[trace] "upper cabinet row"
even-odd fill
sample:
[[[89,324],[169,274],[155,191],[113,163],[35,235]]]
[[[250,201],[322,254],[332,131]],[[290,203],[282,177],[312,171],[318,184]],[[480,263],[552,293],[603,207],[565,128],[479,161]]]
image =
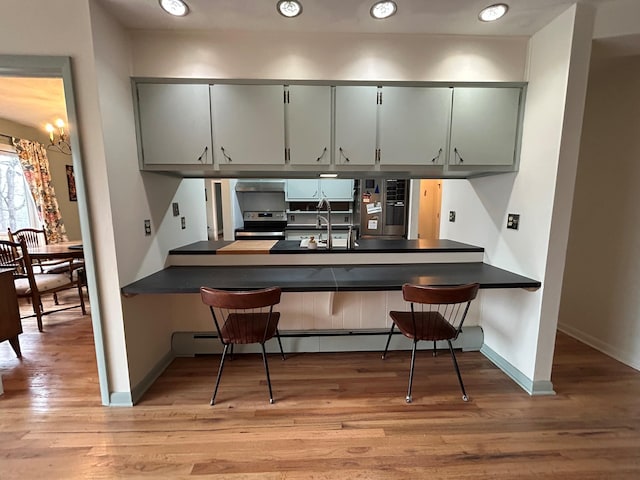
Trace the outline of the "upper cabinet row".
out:
[[[277,169],[292,172],[332,171],[343,172],[400,171],[458,176],[509,171],[517,169],[523,88],[509,86],[473,87],[341,86],[307,85],[168,84],[137,83],[139,149],[142,168],[150,170],[180,170],[184,165],[198,166],[200,170],[215,173]]]

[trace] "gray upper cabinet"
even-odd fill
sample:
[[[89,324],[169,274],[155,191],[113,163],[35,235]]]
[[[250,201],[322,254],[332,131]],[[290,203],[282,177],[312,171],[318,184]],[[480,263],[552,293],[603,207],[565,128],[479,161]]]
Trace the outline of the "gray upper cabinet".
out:
[[[331,154],[331,86],[291,85],[286,88],[286,117],[287,139],[287,155],[290,165],[314,165],[322,166],[330,164]]]
[[[446,160],[452,95],[452,89],[445,87],[390,87],[384,86],[382,90],[380,113],[379,161],[381,165],[400,165],[443,166]]]
[[[495,166],[513,166],[516,160],[516,153],[521,93],[521,88],[499,87],[495,88],[463,87],[455,87],[453,93],[453,99],[449,164],[456,167]]]
[[[205,84],[162,84],[140,83],[136,85],[138,105],[139,127],[139,145],[143,165],[213,165],[213,153],[211,145],[209,86]]]
[[[374,86],[335,86],[335,148],[334,157],[335,164],[339,166],[362,165],[374,165],[376,159],[378,88]]]
[[[214,144],[217,162],[221,167],[225,165],[273,165],[285,163],[284,100],[284,87],[280,85],[235,85],[217,84],[211,86],[211,104]]]

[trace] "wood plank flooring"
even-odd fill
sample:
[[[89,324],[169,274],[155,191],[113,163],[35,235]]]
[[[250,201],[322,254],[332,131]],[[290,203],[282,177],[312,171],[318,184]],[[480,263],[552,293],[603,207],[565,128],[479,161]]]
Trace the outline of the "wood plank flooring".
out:
[[[33,319],[23,320],[25,333],[20,337],[24,358],[18,361],[7,341],[0,344],[0,368],[6,393],[0,397],[0,479],[188,479],[484,479],[640,479],[640,373],[560,333],[558,337],[553,379],[557,396],[530,397],[478,352],[460,353],[458,357],[470,400],[464,404],[448,353],[418,352],[412,404],[405,404],[410,352],[392,352],[384,362],[378,353],[294,354],[283,362],[275,353],[269,357],[276,404],[270,405],[260,356],[238,356],[226,365],[215,407],[208,406],[220,357],[177,358],[134,409],[101,407],[90,318],[74,310],[45,317],[45,333],[38,333]]]

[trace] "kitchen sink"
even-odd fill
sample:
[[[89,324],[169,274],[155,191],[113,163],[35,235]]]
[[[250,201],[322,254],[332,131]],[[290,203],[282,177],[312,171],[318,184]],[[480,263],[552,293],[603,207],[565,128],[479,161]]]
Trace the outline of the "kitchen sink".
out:
[[[346,248],[347,246],[347,239],[333,239],[332,249],[333,248]],[[302,239],[300,243],[300,247],[303,248],[308,248],[309,239]],[[325,248],[327,247],[326,242],[317,242],[318,246],[318,248]]]

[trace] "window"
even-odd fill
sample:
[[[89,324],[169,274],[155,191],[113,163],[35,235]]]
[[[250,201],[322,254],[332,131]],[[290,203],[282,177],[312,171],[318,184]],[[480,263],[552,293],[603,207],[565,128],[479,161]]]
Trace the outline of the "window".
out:
[[[8,229],[15,230],[23,228],[41,228],[41,222],[38,216],[35,204],[22,170],[19,159],[16,153],[8,150],[4,145],[0,145],[0,236],[5,237]]]

